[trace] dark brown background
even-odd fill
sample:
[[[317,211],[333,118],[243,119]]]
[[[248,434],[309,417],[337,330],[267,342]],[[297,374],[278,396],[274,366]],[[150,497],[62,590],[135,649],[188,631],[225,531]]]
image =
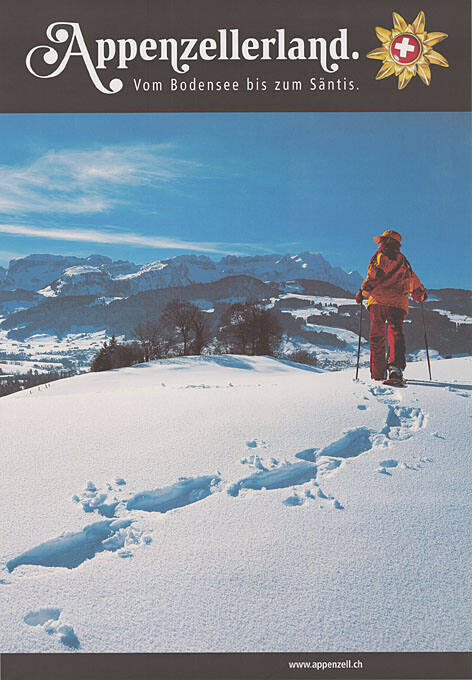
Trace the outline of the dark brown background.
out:
[[[114,0],[0,0],[0,112],[113,112],[180,111],[449,111],[470,110],[470,0]],[[93,85],[81,59],[73,56],[63,75],[43,81],[29,74],[25,65],[26,54],[34,46],[48,43],[45,34],[46,26],[55,21],[78,21],[93,56],[95,39],[102,38],[189,37],[215,36],[218,28],[240,28],[241,38],[272,36],[276,28],[285,27],[289,37],[335,37],[339,28],[348,27],[349,51],[358,50],[361,56],[358,61],[341,62],[337,74],[324,74],[318,61],[286,61],[190,62],[190,72],[184,76],[173,72],[168,61],[144,62],[137,58],[127,71],[117,71],[112,67],[99,73],[107,85],[114,76],[124,80],[124,89],[116,95],[103,95]],[[397,79],[392,76],[381,81],[375,81],[375,75],[382,62],[365,58],[366,53],[380,45],[374,31],[376,25],[392,29],[392,9],[398,12],[410,23],[421,9],[426,13],[426,30],[446,32],[450,37],[436,47],[450,62],[450,69],[432,65],[432,82],[428,88],[416,76],[403,91],[397,91]],[[357,81],[360,88],[357,92],[310,92],[307,86],[302,93],[261,92],[256,94],[244,91],[224,93],[136,93],[132,85],[132,76],[167,82],[172,77],[245,81],[246,76],[267,79],[300,79],[307,83],[312,76],[323,76],[327,79],[347,78]]]
[[[456,652],[402,653],[321,653],[262,653],[228,654],[221,653],[157,654],[10,654],[2,656],[2,680],[298,680],[323,680],[426,680],[464,680],[471,677],[471,654]],[[362,660],[362,670],[352,668],[317,670],[305,669],[289,670],[288,661],[336,661],[343,662],[349,658],[353,664],[356,660]]]

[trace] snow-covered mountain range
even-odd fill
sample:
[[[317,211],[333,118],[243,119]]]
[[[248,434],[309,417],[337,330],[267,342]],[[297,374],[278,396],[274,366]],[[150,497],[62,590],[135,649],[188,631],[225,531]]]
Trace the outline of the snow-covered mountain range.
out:
[[[24,289],[37,291],[42,289],[64,276],[68,278],[65,272],[70,272],[71,277],[75,274],[84,277],[89,273],[93,272],[97,275],[103,274],[105,279],[124,274],[129,274],[137,271],[140,267],[132,262],[114,261],[110,258],[99,255],[91,255],[86,258],[82,258],[71,256],[62,256],[47,254],[33,254],[23,258],[11,260],[8,269],[0,271],[0,288],[4,290]]]
[[[21,370],[45,370],[53,365],[75,370],[86,370],[99,346],[113,334],[125,340],[135,340],[138,325],[149,321],[158,322],[166,304],[176,297],[189,301],[207,313],[208,331],[214,337],[225,312],[232,303],[252,298],[264,300],[267,308],[271,308],[283,332],[281,351],[286,357],[301,351],[315,354],[320,365],[333,370],[350,364],[356,359],[359,327],[359,306],[355,303],[353,291],[359,286],[361,278],[357,272],[349,273],[333,267],[319,254],[302,253],[282,256],[226,257],[216,262],[205,256],[183,255],[140,266],[128,261],[118,261],[99,255],[83,258],[48,255],[33,255],[11,262],[9,268],[0,273],[0,372],[9,373]],[[429,336],[429,346],[434,355],[447,356],[470,353],[472,326],[471,291],[453,289],[429,290],[429,298],[424,306]],[[424,348],[424,334],[421,310],[413,302],[404,327],[408,352],[413,356]],[[361,361],[368,361],[369,322],[366,318],[362,330],[365,345],[361,352]]]
[[[99,255],[92,255],[86,258],[68,257],[45,254],[33,255],[11,261],[7,270],[0,271],[0,290],[22,289],[41,292],[44,296],[96,295],[125,297],[148,290],[212,282],[228,276],[247,275],[263,281],[280,282],[298,278],[322,280],[352,291],[357,290],[361,281],[360,273],[356,272],[347,273],[339,267],[333,267],[318,253],[303,252],[297,255],[280,255],[272,254],[248,257],[227,256],[215,261],[204,255],[182,255],[153,262],[140,266],[128,261],[115,260]]]

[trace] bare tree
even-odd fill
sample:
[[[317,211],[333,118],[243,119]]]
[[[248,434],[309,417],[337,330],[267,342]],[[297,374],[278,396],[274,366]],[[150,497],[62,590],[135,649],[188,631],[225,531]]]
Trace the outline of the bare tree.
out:
[[[247,322],[245,303],[235,303],[227,309],[222,318],[222,325],[220,329],[220,337],[227,346],[229,351],[233,350],[240,354],[246,354],[249,335],[249,330]]]
[[[194,336],[192,344],[192,353],[199,356],[209,339],[208,334],[208,318],[206,314],[196,307],[195,308],[192,320],[192,325]]]
[[[160,323],[162,328],[177,336],[178,340],[183,343],[183,354],[187,355],[190,342],[195,331],[194,321],[196,313],[200,311],[197,307],[188,301],[176,298],[168,303],[165,308],[160,319]]]
[[[144,357],[144,361],[148,361],[161,358],[166,355],[166,342],[160,330],[159,324],[155,321],[148,321],[138,325],[134,330],[134,333],[141,345]]]
[[[267,310],[263,301],[250,299],[243,303],[236,303],[229,308],[222,319],[222,326],[220,330],[220,339],[227,343],[235,351],[242,354],[258,355],[263,354],[273,354],[281,336],[280,326],[275,316],[271,310]]]

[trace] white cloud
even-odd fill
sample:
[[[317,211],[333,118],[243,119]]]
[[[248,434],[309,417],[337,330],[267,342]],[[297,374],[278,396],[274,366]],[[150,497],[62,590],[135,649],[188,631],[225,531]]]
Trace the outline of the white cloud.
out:
[[[205,253],[228,254],[243,254],[234,250],[230,244],[193,242],[158,236],[148,236],[132,233],[125,233],[117,230],[69,228],[67,229],[47,228],[23,225],[5,224],[0,224],[0,233],[18,236],[37,237],[54,240],[93,243],[123,245],[192,251]]]
[[[35,213],[91,214],[105,212],[131,199],[133,188],[140,186],[155,187],[177,181],[195,173],[199,164],[170,156],[171,147],[164,145],[125,145],[119,146],[107,146],[96,149],[80,150],[75,149],[51,150],[24,165],[0,165],[0,213],[12,215],[24,215]]]

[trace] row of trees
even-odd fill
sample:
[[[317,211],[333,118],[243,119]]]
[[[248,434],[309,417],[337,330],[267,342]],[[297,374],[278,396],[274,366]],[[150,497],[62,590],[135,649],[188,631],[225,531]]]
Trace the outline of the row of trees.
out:
[[[144,361],[180,355],[200,355],[205,349],[214,354],[231,353],[255,355],[270,355],[275,353],[281,338],[281,329],[274,312],[266,309],[263,301],[249,300],[231,305],[216,324],[209,315],[187,300],[175,299],[168,303],[159,319],[140,324],[135,330],[137,342],[123,344],[117,342],[114,335],[110,342],[105,342],[95,357],[91,367],[91,371],[100,371],[127,366]]]
[[[0,397],[8,395],[22,390],[26,390],[64,378],[72,376],[75,372],[71,370],[66,370],[50,371],[47,373],[42,373],[30,370],[23,374],[5,375],[0,369]]]
[[[99,349],[92,362],[91,367],[91,371],[96,372],[129,366],[143,361],[143,355],[140,347],[137,342],[123,344],[118,342],[113,334],[110,342],[105,341],[101,348]]]

